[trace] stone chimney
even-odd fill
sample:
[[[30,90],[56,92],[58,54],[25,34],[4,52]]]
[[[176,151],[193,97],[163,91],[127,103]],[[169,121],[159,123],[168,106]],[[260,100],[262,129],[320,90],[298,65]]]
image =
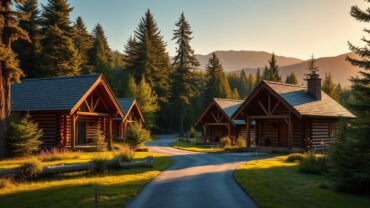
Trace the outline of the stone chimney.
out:
[[[316,71],[311,72],[313,73],[308,74],[307,83],[307,93],[311,96],[317,100],[321,100],[321,78],[319,78],[319,74],[316,73]]]

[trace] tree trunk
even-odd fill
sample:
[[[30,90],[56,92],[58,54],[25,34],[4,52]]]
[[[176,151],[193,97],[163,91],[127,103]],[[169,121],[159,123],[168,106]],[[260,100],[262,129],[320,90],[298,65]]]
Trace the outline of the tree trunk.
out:
[[[8,127],[8,116],[6,108],[7,104],[6,103],[6,92],[5,94],[6,89],[4,85],[6,85],[4,74],[3,65],[4,65],[2,61],[0,64],[0,158],[4,157],[6,154],[6,149],[5,144],[6,146],[6,142],[5,140]]]
[[[181,110],[180,113],[180,137],[184,137],[183,122],[184,117],[183,110]]]

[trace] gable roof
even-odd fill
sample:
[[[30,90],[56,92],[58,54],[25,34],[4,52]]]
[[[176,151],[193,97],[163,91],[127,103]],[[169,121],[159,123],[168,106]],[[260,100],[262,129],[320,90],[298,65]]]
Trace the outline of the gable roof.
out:
[[[204,115],[208,112],[213,105],[216,105],[224,114],[229,121],[234,125],[241,125],[245,124],[245,121],[243,120],[239,120],[231,119],[232,116],[235,112],[240,106],[243,102],[243,100],[229,99],[217,98],[213,98],[213,100],[207,107],[203,112],[199,118],[197,120],[195,124],[197,126],[201,120]]]
[[[102,82],[110,97],[113,97],[112,101],[123,117],[124,115],[115,99],[111,90],[102,75],[95,74],[93,75],[71,76],[59,77],[27,79],[23,79],[21,83],[13,84],[11,88],[11,99],[12,111],[16,112],[31,111],[72,111],[76,109],[77,105],[84,97],[88,96],[88,92],[95,88],[98,84]]]
[[[256,94],[261,87],[265,86],[267,90],[278,96],[287,106],[300,116],[315,117],[342,117],[355,118],[355,116],[345,108],[332,98],[325,93],[326,92],[321,91],[321,100],[317,100],[308,94],[307,93],[307,88],[303,86],[294,85],[282,83],[263,80],[254,90],[251,95],[251,96],[246,99],[242,106],[233,116],[233,118],[237,116],[248,103],[253,99],[255,93]]]
[[[144,123],[144,118],[140,108],[138,104],[137,103],[135,98],[116,98],[121,108],[125,114],[125,118],[124,116],[123,120],[127,120],[126,119],[129,114],[129,113],[133,107],[134,106],[136,105],[141,118]]]

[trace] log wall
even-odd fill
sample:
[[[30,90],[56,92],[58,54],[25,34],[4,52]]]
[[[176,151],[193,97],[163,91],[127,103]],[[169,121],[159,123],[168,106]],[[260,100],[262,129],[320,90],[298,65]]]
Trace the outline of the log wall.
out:
[[[58,145],[60,142],[59,137],[60,139],[61,130],[62,130],[59,126],[60,122],[61,122],[60,118],[60,114],[54,113],[34,113],[36,114],[31,114],[31,119],[38,124],[38,127],[43,130],[43,135],[40,139],[43,143],[42,142],[42,147],[50,147]]]
[[[335,128],[336,124],[336,120],[311,120],[310,122],[311,130],[310,135],[312,148],[316,149],[317,150],[326,150],[329,144],[335,140],[335,136],[330,136],[330,125]]]

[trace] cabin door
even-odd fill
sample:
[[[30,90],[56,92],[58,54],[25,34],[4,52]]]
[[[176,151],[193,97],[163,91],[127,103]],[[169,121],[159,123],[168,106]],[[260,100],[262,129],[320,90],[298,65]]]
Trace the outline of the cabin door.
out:
[[[76,138],[77,144],[86,144],[86,122],[84,121],[78,121],[77,123],[76,134]]]
[[[288,145],[288,124],[287,126],[286,122],[281,122],[279,126],[279,146],[287,147]]]

